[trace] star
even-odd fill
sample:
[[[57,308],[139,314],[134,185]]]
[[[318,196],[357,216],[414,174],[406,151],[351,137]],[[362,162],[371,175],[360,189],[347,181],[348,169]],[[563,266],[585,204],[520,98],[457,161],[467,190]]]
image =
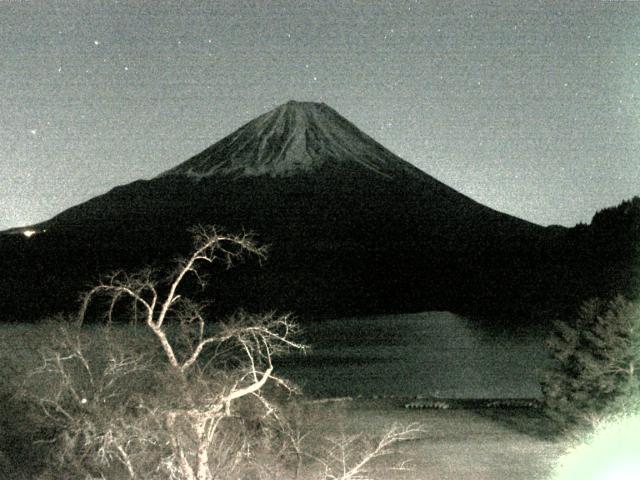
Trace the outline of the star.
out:
[[[33,129],[29,130],[31,134],[35,136],[37,133],[37,129]]]
[[[94,43],[95,46],[100,45],[100,42],[97,40],[95,40]]]

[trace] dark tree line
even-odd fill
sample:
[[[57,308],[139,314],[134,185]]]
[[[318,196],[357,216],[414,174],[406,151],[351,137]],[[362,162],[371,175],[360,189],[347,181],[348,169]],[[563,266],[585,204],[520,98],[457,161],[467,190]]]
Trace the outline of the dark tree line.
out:
[[[549,309],[555,317],[565,318],[575,313],[583,302],[593,298],[611,299],[618,295],[622,295],[631,300],[637,299],[640,292],[640,197],[635,197],[616,206],[597,211],[589,225],[579,224],[569,229],[558,227],[548,227],[556,230],[556,237],[552,238],[548,248],[547,274],[544,289],[546,298],[553,302]],[[540,273],[541,278],[545,278],[543,273]]]
[[[227,182],[219,179],[196,184],[176,182],[139,182],[130,187],[135,195],[118,190],[61,214],[46,234],[28,238],[18,235],[0,237],[0,319],[31,320],[63,310],[76,309],[78,295],[103,274],[116,270],[136,270],[147,265],[164,265],[172,256],[189,251],[188,228],[205,220],[233,230],[256,232],[261,242],[270,246],[269,260],[262,266],[244,265],[212,282],[205,296],[217,299],[214,308],[227,312],[241,306],[253,311],[274,309],[311,317],[445,310],[506,325],[565,318],[573,314],[584,300],[595,297],[610,298],[620,293],[631,299],[640,291],[640,197],[596,213],[590,225],[539,227],[489,210],[479,205],[470,210],[467,203],[456,203],[457,196],[436,202],[422,185],[381,184],[378,189],[353,191],[354,179],[328,176],[324,184],[319,176],[312,179]]]

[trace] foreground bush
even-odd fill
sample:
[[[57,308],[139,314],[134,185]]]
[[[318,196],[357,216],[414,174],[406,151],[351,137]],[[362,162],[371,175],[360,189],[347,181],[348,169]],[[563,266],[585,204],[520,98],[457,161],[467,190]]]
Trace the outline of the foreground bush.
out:
[[[584,303],[576,319],[568,322],[556,322],[553,336],[546,342],[554,361],[554,366],[546,375],[542,385],[546,412],[560,430],[566,432],[576,428],[593,428],[607,416],[635,409],[640,397],[638,366],[640,359],[640,313],[637,305],[619,296],[609,302],[596,299]]]

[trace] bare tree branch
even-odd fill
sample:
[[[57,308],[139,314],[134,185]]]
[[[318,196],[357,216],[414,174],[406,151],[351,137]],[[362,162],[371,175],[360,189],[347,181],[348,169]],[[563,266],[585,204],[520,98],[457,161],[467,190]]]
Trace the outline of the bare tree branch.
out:
[[[291,349],[304,349],[304,345],[294,340],[297,328],[288,315],[251,315],[242,311],[223,322],[208,327],[204,303],[191,301],[183,292],[185,280],[191,275],[202,288],[206,284],[206,272],[201,268],[218,262],[229,269],[233,262],[250,253],[262,261],[267,250],[257,245],[250,234],[234,235],[221,234],[213,227],[198,226],[193,229],[194,245],[191,255],[177,262],[172,272],[160,279],[149,269],[133,274],[115,271],[83,296],[77,324],[82,324],[94,299],[106,296],[106,323],[111,324],[122,302],[130,301],[136,319],[139,308],[144,314],[145,323],[158,341],[170,366],[186,387],[192,382],[198,383],[202,370],[195,365],[209,346],[212,353],[207,364],[219,363],[216,374],[224,378],[220,389],[199,397],[186,391],[184,401],[164,410],[149,411],[149,418],[165,417],[164,427],[170,439],[166,443],[172,454],[163,456],[162,465],[173,477],[197,480],[212,480],[209,452],[219,425],[224,418],[233,418],[234,403],[242,398],[256,399],[266,412],[263,416],[276,415],[276,410],[260,391],[270,380],[292,392],[294,387],[274,374],[273,357]],[[111,458],[121,463],[130,478],[138,478],[127,444],[113,435],[114,429],[108,429],[102,436],[99,453],[105,461]],[[115,372],[122,375],[135,370],[138,360],[133,358],[112,358],[102,373],[104,377],[103,386],[108,392],[115,381]],[[67,377],[65,359],[54,356],[46,359],[46,367],[56,371],[64,387],[80,405],[87,401]],[[67,421],[74,421],[74,413],[65,411],[60,400],[42,407],[51,415],[68,416]],[[91,374],[89,365],[83,362],[81,349],[73,350],[73,357]],[[177,334],[167,328],[170,322],[178,326]],[[102,400],[112,399],[107,392]]]

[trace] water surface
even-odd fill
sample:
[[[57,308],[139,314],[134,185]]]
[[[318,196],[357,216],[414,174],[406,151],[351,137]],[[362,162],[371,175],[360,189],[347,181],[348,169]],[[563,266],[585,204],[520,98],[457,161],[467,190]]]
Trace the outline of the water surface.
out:
[[[423,313],[335,319],[304,326],[304,337],[312,349],[307,355],[281,359],[275,366],[280,373],[301,385],[306,394],[323,397],[362,396],[397,396],[402,397],[429,396],[447,398],[532,398],[541,396],[539,381],[541,371],[548,362],[543,334],[518,334],[482,329],[468,319],[446,312],[425,312]]]

